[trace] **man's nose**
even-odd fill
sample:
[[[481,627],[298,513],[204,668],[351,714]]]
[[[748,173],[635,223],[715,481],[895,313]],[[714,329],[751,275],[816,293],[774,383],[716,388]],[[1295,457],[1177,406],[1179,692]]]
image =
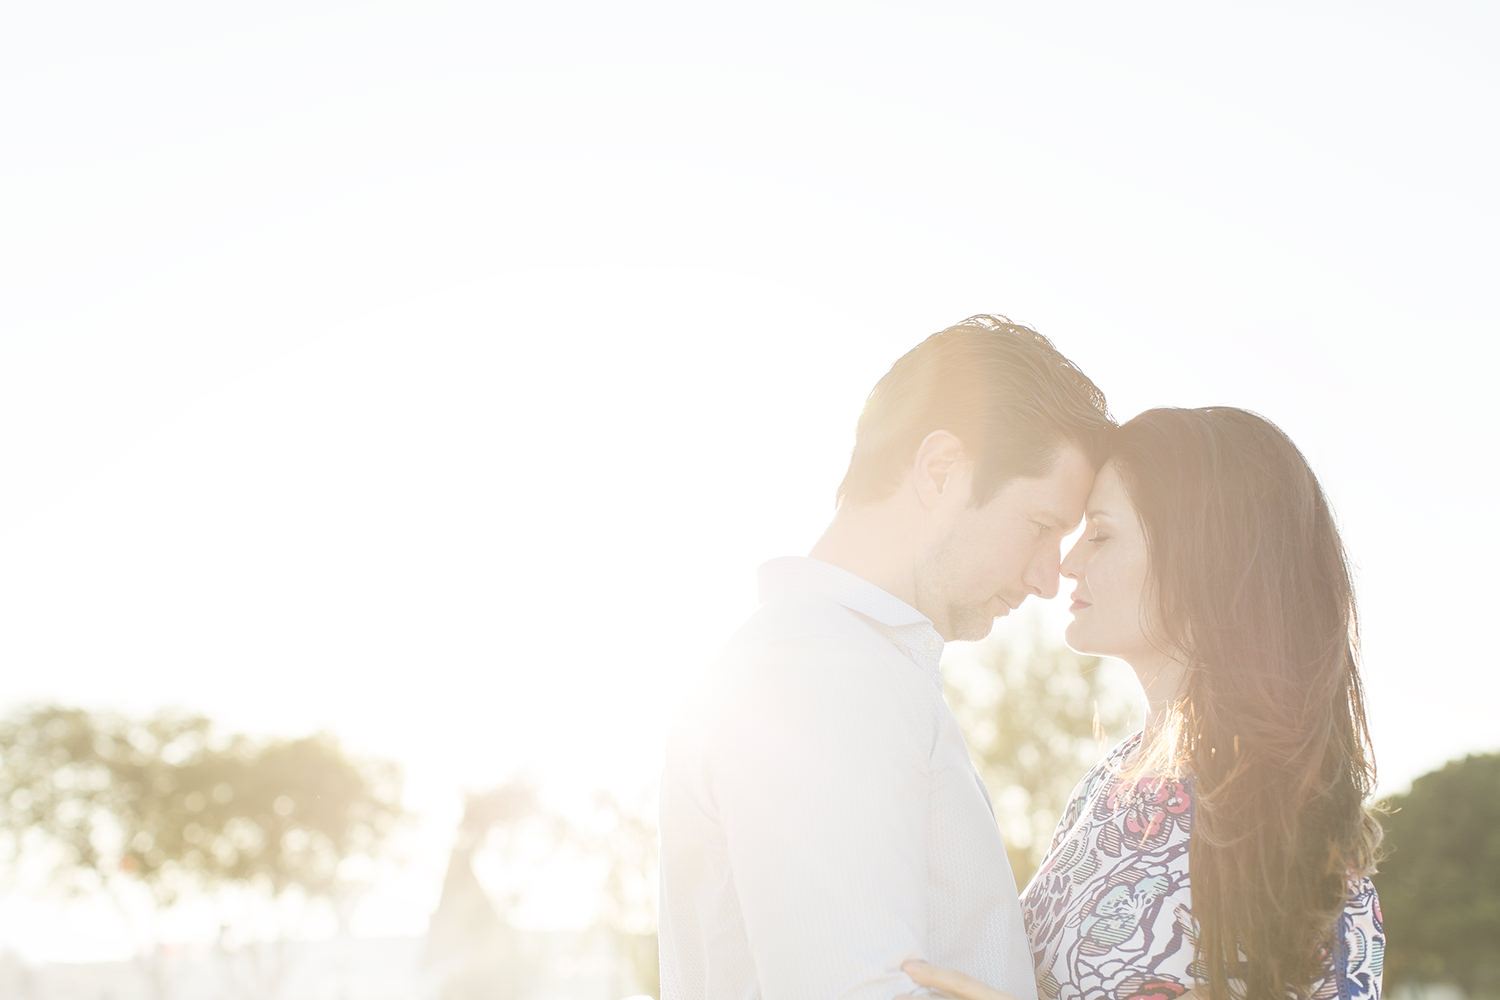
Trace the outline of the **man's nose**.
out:
[[[1033,562],[1024,581],[1030,590],[1042,599],[1050,599],[1056,596],[1059,590],[1059,554],[1055,549]]]
[[[1077,564],[1078,560],[1079,546],[1075,545],[1061,561],[1059,568],[1060,575],[1076,581],[1078,577],[1078,569]]]

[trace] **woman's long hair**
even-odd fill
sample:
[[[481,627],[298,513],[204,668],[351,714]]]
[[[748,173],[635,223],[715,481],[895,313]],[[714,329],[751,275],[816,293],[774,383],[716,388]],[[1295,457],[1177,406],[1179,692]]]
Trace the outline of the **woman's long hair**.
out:
[[[1305,996],[1321,973],[1320,946],[1329,946],[1352,877],[1373,872],[1381,829],[1363,805],[1374,784],[1374,766],[1358,669],[1358,622],[1345,552],[1324,494],[1301,453],[1278,428],[1255,414],[1229,407],[1148,410],[1119,428],[1111,457],[1136,508],[1147,540],[1153,608],[1147,634],[1187,662],[1185,689],[1163,726],[1152,733],[1138,763],[1159,772],[1193,775],[1195,814],[1190,854],[1192,909],[1199,926],[1197,958],[1212,998],[1228,1000],[1231,979],[1241,980],[1249,1000]]]

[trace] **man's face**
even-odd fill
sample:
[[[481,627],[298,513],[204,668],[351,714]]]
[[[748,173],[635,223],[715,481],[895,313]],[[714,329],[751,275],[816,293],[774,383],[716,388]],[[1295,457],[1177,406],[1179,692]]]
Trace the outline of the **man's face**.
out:
[[[979,640],[988,635],[996,618],[1006,616],[1032,594],[1048,599],[1058,593],[1061,541],[1080,521],[1095,473],[1083,451],[1069,444],[1061,450],[1051,469],[1041,477],[1012,479],[979,508],[968,505],[964,496],[917,567],[916,604],[946,640]]]

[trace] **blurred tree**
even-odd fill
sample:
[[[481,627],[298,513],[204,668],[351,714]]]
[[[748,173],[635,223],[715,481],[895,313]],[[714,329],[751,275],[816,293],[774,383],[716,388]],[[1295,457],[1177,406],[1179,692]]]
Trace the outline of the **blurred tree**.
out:
[[[595,796],[595,820],[587,830],[573,830],[580,850],[604,861],[602,923],[614,941],[616,952],[626,963],[614,988],[617,995],[660,995],[660,982],[657,929],[658,863],[657,811],[654,796],[632,802],[605,791]]]
[[[1146,703],[1126,665],[1076,653],[1061,644],[1044,638],[1039,617],[1020,617],[982,642],[951,647],[944,660],[945,693],[960,723],[980,774],[988,787],[1019,889],[1024,887],[1041,862],[1069,796],[1086,771],[1115,743],[1140,727]]]
[[[186,894],[232,887],[253,888],[275,901],[294,888],[311,898],[331,899],[340,887],[340,871],[346,859],[373,856],[401,816],[399,773],[389,762],[352,762],[327,735],[287,741],[219,733],[206,717],[166,713],[142,720],[57,705],[24,709],[0,721],[0,837],[13,859],[47,867],[56,885],[71,892],[104,892],[140,937],[139,914],[132,905],[131,888],[146,890],[153,916]],[[141,959],[160,996],[165,990],[160,965]]]
[[[657,846],[654,799],[647,794],[627,798],[602,790],[568,810],[544,801],[530,782],[517,778],[490,791],[467,796],[463,816],[456,831],[443,891],[429,924],[425,963],[439,981],[438,995],[445,1000],[465,1000],[526,994],[546,972],[524,953],[529,950],[509,919],[557,885],[537,875],[548,864],[569,870],[584,884],[595,886],[589,905],[596,919],[588,933],[605,949],[592,956],[612,963],[612,995],[659,993],[656,926]]]
[[[474,868],[477,854],[494,849],[507,857],[520,829],[538,827],[555,832],[556,822],[542,809],[534,786],[522,778],[490,790],[466,795],[439,901],[428,923],[423,962],[437,978],[439,1000],[485,1000],[490,997],[521,995],[523,976],[509,914],[519,900],[518,886],[503,886],[497,898],[486,890]]]
[[[1384,817],[1386,859],[1375,879],[1387,933],[1384,973],[1388,989],[1407,983],[1452,982],[1472,997],[1500,997],[1500,753],[1467,756],[1417,778],[1407,792],[1390,797],[1384,804],[1389,811]]]

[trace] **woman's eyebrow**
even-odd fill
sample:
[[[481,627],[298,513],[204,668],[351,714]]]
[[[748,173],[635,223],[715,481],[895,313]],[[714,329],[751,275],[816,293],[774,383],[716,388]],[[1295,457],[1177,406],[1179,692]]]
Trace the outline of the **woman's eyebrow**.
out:
[[[1091,520],[1101,519],[1112,519],[1110,512],[1104,509],[1094,509],[1086,512],[1086,517]]]

